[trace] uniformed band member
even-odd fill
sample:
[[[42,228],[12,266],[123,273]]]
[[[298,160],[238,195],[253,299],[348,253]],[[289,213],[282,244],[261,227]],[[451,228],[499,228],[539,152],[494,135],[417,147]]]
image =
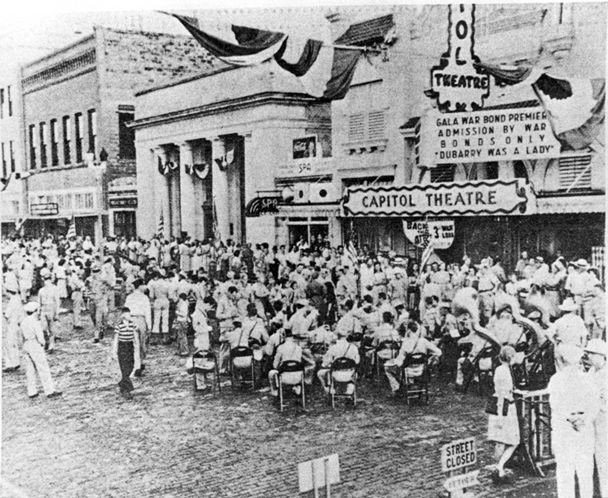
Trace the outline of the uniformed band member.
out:
[[[268,375],[270,387],[271,396],[278,396],[278,376],[280,367],[283,362],[290,361],[302,362],[302,349],[294,339],[291,329],[287,327],[283,331],[284,342],[278,346],[273,363],[273,369],[271,369]],[[286,373],[284,375],[293,377],[293,379],[287,379],[287,384],[294,384],[299,380],[301,373],[297,372]],[[298,391],[296,394],[300,394]]]
[[[56,391],[44,349],[45,343],[43,328],[38,318],[37,313],[41,306],[36,302],[29,302],[23,307],[26,315],[21,324],[21,331],[23,342],[23,362],[25,366],[28,397],[33,398],[38,397],[38,391],[36,377],[39,376],[44,392],[48,398],[58,397],[63,393]]]
[[[337,331],[338,339],[335,344],[331,345],[323,358],[321,367],[317,373],[317,375],[325,392],[329,394],[330,388],[329,377],[332,363],[338,358],[347,358],[352,359],[358,366],[360,359],[358,348],[354,344],[347,342],[348,330],[342,329]],[[349,372],[343,372],[346,376],[341,379],[339,383],[347,383],[346,390],[346,394],[352,394],[356,380],[356,368]]]
[[[589,375],[593,384],[596,386],[599,392],[600,402],[599,412],[593,424],[594,430],[594,457],[600,489],[600,497],[608,497],[608,382],[607,371],[606,367],[608,348],[605,341],[598,339],[591,339],[585,348],[590,366]]]

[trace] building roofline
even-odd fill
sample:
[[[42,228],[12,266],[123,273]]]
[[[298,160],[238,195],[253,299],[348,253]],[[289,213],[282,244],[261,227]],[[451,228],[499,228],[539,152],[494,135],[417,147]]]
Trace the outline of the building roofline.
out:
[[[73,48],[90,40],[95,38],[95,33],[92,33],[81,38],[70,44],[56,50],[48,54],[29,62],[22,65],[22,69],[26,69],[31,67],[55,56],[68,51]]]
[[[243,66],[233,66],[228,65],[209,70],[206,70],[200,74],[192,75],[179,79],[166,82],[136,91],[135,94],[136,97],[149,93],[179,85],[225,72],[241,68]]]
[[[318,99],[302,93],[286,92],[268,91],[250,95],[224,100],[190,108],[178,110],[137,119],[128,123],[127,127],[137,129],[197,117],[216,114],[233,111],[233,110],[271,104],[286,105],[306,105],[318,103]]]
[[[99,25],[93,25],[93,32],[80,38],[73,42],[56,50],[34,60],[26,63],[21,66],[24,69],[28,68],[69,50],[92,39],[94,39],[96,35],[95,31],[99,29],[110,32],[127,34],[162,35],[178,38],[193,38],[187,34],[176,34],[159,31],[138,30],[130,29],[123,29],[110,27]]]

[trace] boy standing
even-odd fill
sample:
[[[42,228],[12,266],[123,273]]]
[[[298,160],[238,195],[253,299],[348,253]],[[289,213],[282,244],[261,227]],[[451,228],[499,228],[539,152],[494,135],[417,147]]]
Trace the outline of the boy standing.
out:
[[[132,399],[132,392],[134,388],[130,376],[134,369],[139,370],[141,365],[140,352],[139,335],[136,324],[132,320],[130,309],[124,306],[121,310],[121,320],[117,327],[113,347],[113,351],[118,360],[121,373],[121,379],[119,385],[121,394],[127,399]]]

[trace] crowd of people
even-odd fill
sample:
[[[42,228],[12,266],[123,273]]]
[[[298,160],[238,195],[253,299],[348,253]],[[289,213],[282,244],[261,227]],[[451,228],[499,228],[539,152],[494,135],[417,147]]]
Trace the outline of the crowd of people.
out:
[[[553,431],[558,431],[554,453],[562,476],[577,473],[581,490],[587,483],[588,472],[579,461],[573,463],[565,448],[574,442],[588,445],[593,469],[593,444],[600,444],[594,430],[606,437],[605,346],[605,298],[601,272],[583,259],[568,261],[559,254],[551,263],[523,252],[512,272],[507,272],[499,258],[486,257],[474,265],[470,258],[447,265],[436,257],[421,266],[390,251],[375,253],[367,247],[332,246],[320,237],[311,244],[301,241],[291,247],[182,238],[142,240],[108,237],[96,246],[89,237],[47,237],[28,239],[16,236],[2,241],[3,275],[3,371],[9,372],[25,366],[28,396],[37,396],[37,374],[48,397],[57,396],[46,358],[56,348],[58,315],[72,313],[72,327],[82,328],[88,313],[93,325],[90,340],[99,345],[113,328],[112,350],[121,368],[120,393],[127,398],[133,397],[131,376],[144,376],[151,347],[172,347],[191,369],[193,354],[208,353],[216,359],[220,375],[237,372],[242,377],[253,367],[255,386],[278,394],[282,363],[302,363],[306,391],[318,379],[325,393],[334,388],[330,378],[332,363],[347,357],[354,366],[342,383],[348,395],[360,378],[379,372],[387,379],[391,398],[402,394],[404,378],[415,379],[420,369],[409,364],[412,355],[425,354],[429,367],[441,379],[463,389],[484,369],[493,371],[497,409],[490,414],[489,437],[500,446],[496,472],[499,480],[507,474],[504,466],[520,440],[515,408],[507,409],[521,380],[515,371],[519,368],[530,387],[548,387],[555,402]],[[559,394],[581,379],[586,376],[580,411],[574,401],[563,402]],[[526,362],[538,361],[545,380],[527,378]],[[602,484],[606,485],[605,457],[597,460]],[[232,355],[239,348],[251,351],[250,358]],[[563,490],[574,486],[568,479],[557,480]],[[209,378],[202,376],[202,389],[210,389]]]

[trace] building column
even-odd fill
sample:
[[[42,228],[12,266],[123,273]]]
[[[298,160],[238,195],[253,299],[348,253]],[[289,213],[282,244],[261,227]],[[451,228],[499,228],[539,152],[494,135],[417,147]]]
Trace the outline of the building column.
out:
[[[196,202],[194,188],[193,177],[186,173],[186,166],[192,168],[194,161],[192,146],[189,142],[184,142],[179,145],[180,149],[180,201],[181,223],[181,230],[186,232],[189,236],[194,238],[196,235]]]
[[[163,217],[164,227],[164,237],[168,239],[170,231],[170,223],[171,217],[170,208],[169,185],[169,179],[158,171],[158,160],[160,159],[163,165],[167,162],[167,154],[165,148],[160,146],[155,149],[154,180],[154,189],[156,194],[155,199],[156,200],[155,207],[156,217],[155,221],[154,234],[156,234],[161,213]]]
[[[213,194],[212,204],[217,222],[217,228],[222,240],[225,241],[230,238],[229,231],[229,218],[230,212],[228,190],[228,180],[226,171],[222,171],[215,160],[224,160],[225,152],[225,146],[224,139],[220,137],[214,137],[212,143],[212,196]]]

